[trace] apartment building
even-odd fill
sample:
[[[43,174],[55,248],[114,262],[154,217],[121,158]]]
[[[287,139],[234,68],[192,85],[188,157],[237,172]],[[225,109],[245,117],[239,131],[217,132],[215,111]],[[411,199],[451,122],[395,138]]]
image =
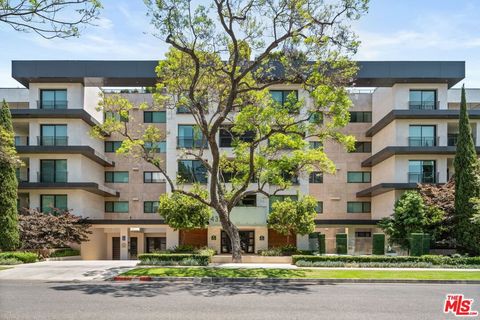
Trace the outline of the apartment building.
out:
[[[92,225],[91,240],[81,245],[82,258],[87,259],[131,259],[140,253],[166,249],[181,244],[213,247],[220,253],[228,253],[230,249],[228,238],[215,214],[206,230],[180,231],[171,229],[156,212],[159,195],[170,191],[163,176],[149,163],[114,153],[121,143],[121,138],[114,135],[96,139],[89,134],[92,127],[103,121],[104,115],[96,109],[100,91],[113,88],[136,87],[140,89],[123,94],[137,106],[143,103],[152,104],[152,95],[141,90],[156,83],[155,61],[12,61],[12,77],[27,89],[0,89],[0,97],[9,103],[14,121],[15,141],[18,152],[25,165],[18,170],[19,185],[18,206],[48,211],[52,208],[72,209],[75,214],[90,218]],[[261,250],[286,244],[287,238],[267,228],[267,218],[272,201],[309,193],[318,200],[317,231],[326,234],[328,252],[335,252],[335,235],[342,232],[348,234],[348,252],[354,254],[370,254],[372,233],[380,232],[376,225],[380,219],[391,214],[395,200],[406,190],[415,188],[416,183],[445,183],[453,173],[453,160],[458,129],[459,89],[450,89],[465,77],[465,62],[373,61],[359,62],[360,70],[349,91],[353,104],[350,124],[343,130],[357,138],[356,151],[347,153],[340,145],[325,142],[323,148],[337,166],[336,175],[329,175],[318,172],[296,178],[291,188],[270,199],[262,195],[247,198],[234,208],[231,217],[241,231],[242,247],[245,253],[255,253]],[[153,147],[160,154],[168,174],[173,177],[180,175],[188,181],[209,184],[201,167],[195,160],[182,156],[182,149],[198,148],[199,138],[193,134],[194,117],[183,110],[142,110],[137,108],[131,112],[129,126],[155,125],[165,132],[165,141]],[[467,90],[474,139],[479,149],[480,90]],[[297,85],[277,85],[271,88],[272,96],[280,102],[292,90],[307,103],[311,103],[306,93]],[[222,129],[217,140],[224,153],[231,153],[231,136]],[[308,236],[298,236],[287,239],[301,249],[308,249],[313,245]],[[312,148],[320,146],[321,141],[311,141]]]

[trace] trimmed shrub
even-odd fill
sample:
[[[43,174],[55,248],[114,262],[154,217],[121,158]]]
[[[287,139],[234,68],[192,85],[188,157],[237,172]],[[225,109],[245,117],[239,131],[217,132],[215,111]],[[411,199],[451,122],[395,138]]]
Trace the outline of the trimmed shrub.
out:
[[[162,254],[150,253],[148,254],[141,254],[137,257],[140,261],[140,264],[145,265],[188,265],[187,262],[194,260],[199,263],[195,265],[207,266],[209,262],[210,256],[206,255],[194,254]]]
[[[408,262],[398,263],[376,262],[352,263],[341,262],[339,261],[327,261],[317,262],[305,261],[301,260],[296,263],[297,266],[302,267],[336,267],[359,268],[430,268],[433,266],[431,263],[423,262]]]
[[[205,255],[211,257],[215,255],[216,254],[216,250],[212,248],[205,247],[203,248],[202,248],[195,250],[195,253],[201,255]]]
[[[75,249],[70,248],[67,248],[63,249],[59,249],[55,251],[50,254],[50,257],[63,257],[74,256],[78,256],[80,255],[80,251]]]
[[[35,253],[29,252],[0,252],[0,259],[14,259],[22,262],[23,263],[32,263],[37,261],[39,256]]]
[[[384,255],[385,253],[385,234],[379,233],[375,233],[373,234],[372,243],[372,254],[375,255]]]
[[[336,234],[336,250],[337,254],[347,254],[347,243],[348,239],[347,238],[347,234],[343,233],[340,233]]]
[[[18,259],[10,258],[0,258],[0,265],[11,265],[22,264],[22,261],[16,260]]]
[[[325,234],[318,233],[318,248],[319,254],[325,254],[326,252],[326,247]]]
[[[176,253],[192,253],[196,250],[195,249],[192,245],[179,245],[175,247],[171,250],[171,252]]]
[[[429,253],[430,247],[430,237],[428,234],[420,233],[411,233],[410,236],[410,254],[413,256],[419,256],[424,255]]]

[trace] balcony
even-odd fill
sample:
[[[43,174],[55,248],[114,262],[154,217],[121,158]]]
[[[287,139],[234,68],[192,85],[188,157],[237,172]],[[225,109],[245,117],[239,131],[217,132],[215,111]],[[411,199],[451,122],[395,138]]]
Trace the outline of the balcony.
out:
[[[44,183],[64,183],[68,182],[68,171],[58,170],[54,171],[50,170],[43,170],[39,172],[37,172],[37,182]]]
[[[37,100],[37,108],[40,109],[67,109],[68,107],[68,101],[66,100]]]
[[[408,145],[412,147],[428,147],[437,146],[438,144],[439,138],[437,137],[409,137],[408,140]]]
[[[14,139],[15,146],[29,146],[29,137],[27,136],[15,136]]]
[[[37,136],[37,145],[40,146],[68,146],[68,136]]]
[[[408,183],[437,183],[438,181],[439,173],[437,172],[408,172]]]
[[[21,167],[23,168],[18,168],[16,172],[17,181],[20,182],[29,182],[29,170],[30,169],[26,168]]]
[[[434,110],[438,109],[439,101],[409,101],[409,109],[412,110]]]
[[[198,149],[202,148],[204,149],[208,149],[208,144],[206,140],[207,139],[202,139],[190,137],[177,137],[177,149],[185,148],[188,149]]]

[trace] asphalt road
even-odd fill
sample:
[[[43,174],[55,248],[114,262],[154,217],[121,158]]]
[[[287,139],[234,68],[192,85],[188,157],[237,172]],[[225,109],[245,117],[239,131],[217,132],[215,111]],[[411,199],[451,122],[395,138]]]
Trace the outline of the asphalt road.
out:
[[[195,284],[84,282],[53,282],[0,280],[0,319],[76,319],[114,320],[130,319],[263,319],[385,319],[391,320],[402,319],[455,319],[442,313],[446,293],[463,293],[466,297],[475,299],[474,309],[480,311],[480,285],[386,284],[272,285],[255,285],[231,284],[227,285]]]

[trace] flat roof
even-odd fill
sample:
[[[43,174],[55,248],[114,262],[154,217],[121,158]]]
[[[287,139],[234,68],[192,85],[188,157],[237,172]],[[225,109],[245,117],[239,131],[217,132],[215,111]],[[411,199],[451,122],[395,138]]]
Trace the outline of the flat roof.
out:
[[[86,86],[101,86],[118,87],[137,86],[154,86],[158,78],[154,70],[159,61],[140,61],[100,60],[14,60],[12,64],[12,77],[26,87],[32,82],[82,83]],[[389,87],[396,83],[447,83],[450,88],[465,77],[465,61],[358,61],[359,71],[351,86],[364,87]]]

